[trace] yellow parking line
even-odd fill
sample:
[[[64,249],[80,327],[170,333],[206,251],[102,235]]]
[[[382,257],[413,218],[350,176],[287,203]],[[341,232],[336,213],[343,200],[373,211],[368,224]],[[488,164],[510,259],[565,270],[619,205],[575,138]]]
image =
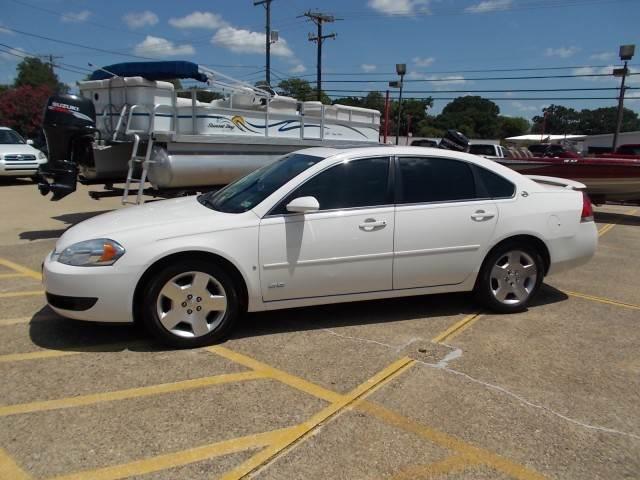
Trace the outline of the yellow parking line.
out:
[[[6,452],[4,449],[0,448],[0,479],[13,480],[28,480],[30,479],[29,475],[22,470],[13,460]]]
[[[225,455],[266,446],[275,441],[292,429],[283,429],[236,438],[173,453],[165,454],[124,464],[112,466],[55,477],[55,480],[113,480],[143,475],[159,471],[186,465]]]
[[[467,316],[461,320],[457,322],[430,340],[435,343],[441,343],[452,338],[457,335],[477,321],[482,314],[478,312]]]
[[[405,370],[408,365],[416,362],[406,357],[396,361],[345,395],[340,396],[340,398],[290,431],[285,433],[275,442],[220,478],[224,480],[241,479],[258,468],[284,450],[308,435],[319,425],[334,416],[357,400],[370,394],[374,388],[395,378],[396,374]]]
[[[42,296],[45,292],[41,290],[37,291],[30,291],[16,292],[12,292],[0,293],[0,298],[10,298],[26,296]]]
[[[85,353],[94,353],[116,351],[125,350],[148,344],[148,342],[142,341],[136,341],[134,342],[121,342],[82,347],[84,350],[62,350],[48,349],[31,352],[19,353],[0,355],[0,363],[6,363],[18,361],[36,360],[54,358]]]
[[[598,231],[598,235],[601,237],[607,233],[617,225],[616,223],[612,223],[610,224],[606,224],[601,227]],[[629,215],[633,215],[640,209],[634,209],[624,212],[624,214]]]
[[[428,479],[441,476],[442,475],[456,473],[464,470],[474,465],[467,458],[462,455],[452,455],[440,461],[425,465],[410,466],[404,469],[393,477],[393,480],[409,480]]]
[[[21,277],[26,277],[27,275],[20,273],[7,273],[3,274],[0,274],[0,279],[7,279]]]
[[[221,346],[217,345],[205,349],[222,357],[256,371],[262,372],[266,375],[296,389],[329,402],[335,402],[342,398],[342,395],[312,383],[283,371],[270,366],[257,360]]]
[[[41,282],[42,276],[41,278],[41,273],[24,266],[16,263],[4,258],[0,258],[0,265],[4,266],[8,268],[24,275],[35,279]]]
[[[27,403],[3,406],[0,407],[0,417],[21,414],[83,406],[106,402],[122,400],[203,388],[230,383],[266,378],[266,375],[260,372],[249,371],[239,373],[218,375],[187,380],[108,392]]]
[[[470,462],[484,464],[519,480],[542,480],[546,478],[542,475],[521,465],[513,462],[499,455],[481,448],[476,447],[449,435],[427,427],[373,402],[365,401],[358,405],[359,409],[376,417],[388,424],[419,436],[446,448],[460,453]]]
[[[565,294],[572,296],[589,300],[601,303],[608,304],[615,306],[637,310],[640,310],[640,305],[626,303],[603,297],[600,297],[577,292],[568,291],[564,291]]]

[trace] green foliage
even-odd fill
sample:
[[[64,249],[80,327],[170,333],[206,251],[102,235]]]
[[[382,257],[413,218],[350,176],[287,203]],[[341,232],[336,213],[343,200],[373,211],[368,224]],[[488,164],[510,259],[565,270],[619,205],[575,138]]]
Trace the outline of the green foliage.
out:
[[[281,95],[295,98],[300,101],[313,101],[317,100],[317,95],[316,91],[307,80],[296,78],[289,78],[291,79],[282,80],[277,87]],[[321,100],[323,104],[331,104],[330,98],[323,92],[321,92]]]
[[[580,111],[579,118],[579,129],[581,134],[592,135],[614,132],[617,120],[617,107],[606,107],[592,110],[584,109]],[[640,117],[633,111],[624,107],[621,128],[621,132],[630,131],[635,131],[640,130]]]
[[[497,138],[505,138],[527,134],[530,130],[531,126],[530,122],[526,119],[521,117],[511,117],[499,116],[499,134]]]
[[[18,64],[17,69],[17,75],[14,83],[14,87],[18,87],[29,86],[33,87],[46,86],[56,93],[67,93],[69,89],[68,86],[60,82],[57,76],[50,66],[37,58],[31,57],[27,57]]]
[[[543,115],[533,117],[533,122],[532,133],[541,133],[543,130],[547,133],[562,134],[576,134],[580,133],[579,121],[580,117],[580,113],[575,109],[553,104],[543,109]]]
[[[493,102],[478,96],[466,96],[457,98],[448,104],[437,118],[436,122],[436,126],[442,130],[455,129],[463,133],[470,138],[496,138],[500,136],[499,107]]]

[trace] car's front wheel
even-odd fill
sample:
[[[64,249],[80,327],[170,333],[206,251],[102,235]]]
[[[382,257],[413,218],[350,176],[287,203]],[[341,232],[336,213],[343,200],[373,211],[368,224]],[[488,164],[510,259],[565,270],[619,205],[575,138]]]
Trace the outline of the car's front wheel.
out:
[[[510,313],[524,310],[538,291],[544,275],[544,263],[536,249],[527,244],[511,243],[506,243],[493,251],[487,258],[480,273],[476,287],[476,295],[481,303],[492,310],[502,313]]]
[[[146,326],[153,334],[165,343],[178,348],[196,347],[211,344],[221,339],[229,332],[240,313],[240,307],[237,289],[232,279],[222,268],[214,264],[207,264],[200,260],[186,260],[166,267],[153,277],[147,288],[144,297],[143,319]]]

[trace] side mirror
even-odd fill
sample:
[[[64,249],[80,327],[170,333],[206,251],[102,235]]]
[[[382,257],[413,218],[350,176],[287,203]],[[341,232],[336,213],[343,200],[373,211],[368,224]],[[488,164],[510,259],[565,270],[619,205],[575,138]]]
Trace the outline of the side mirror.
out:
[[[288,212],[297,213],[306,213],[318,211],[320,207],[319,203],[315,197],[309,196],[304,197],[300,197],[296,198],[289,203],[286,207]]]
[[[27,139],[26,142],[27,145],[31,145],[32,147],[34,145],[34,141],[31,139]]]

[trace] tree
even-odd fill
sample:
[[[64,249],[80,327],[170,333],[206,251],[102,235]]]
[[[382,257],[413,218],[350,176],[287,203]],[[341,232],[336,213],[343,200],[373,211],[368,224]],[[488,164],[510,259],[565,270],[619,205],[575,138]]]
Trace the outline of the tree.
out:
[[[527,134],[530,130],[531,126],[529,121],[527,119],[520,117],[511,117],[499,116],[499,138],[505,138]]]
[[[496,138],[500,136],[499,107],[495,103],[479,96],[465,96],[457,98],[445,106],[441,114],[437,117],[436,126],[442,130],[455,129],[460,131],[469,137],[474,138]]]
[[[0,125],[7,126],[14,129],[26,137],[32,138],[37,136],[42,124],[43,112],[48,98],[53,92],[50,86],[45,84],[45,85],[34,86],[26,85],[4,91],[0,95]]]
[[[308,81],[298,78],[289,78],[291,79],[282,80],[277,87],[280,91],[281,95],[295,98],[300,101],[313,101],[317,100],[316,88],[315,90]],[[331,104],[330,98],[323,92],[321,92],[322,103],[327,104]]]
[[[553,104],[543,109],[543,115],[533,117],[533,122],[532,133],[541,133],[543,132],[551,134],[576,134],[580,133],[579,121],[580,115],[575,109]]]
[[[14,84],[15,87],[31,86],[32,87],[47,86],[53,93],[67,93],[69,89],[67,85],[60,82],[57,76],[51,67],[37,58],[31,57],[27,57],[18,64],[17,69],[17,75]]]
[[[586,109],[581,110],[579,114],[579,120],[578,127],[581,134],[592,135],[611,133],[615,131],[617,119],[617,107],[606,107],[592,110]],[[634,111],[624,108],[621,129],[622,132],[640,130],[640,119]]]

